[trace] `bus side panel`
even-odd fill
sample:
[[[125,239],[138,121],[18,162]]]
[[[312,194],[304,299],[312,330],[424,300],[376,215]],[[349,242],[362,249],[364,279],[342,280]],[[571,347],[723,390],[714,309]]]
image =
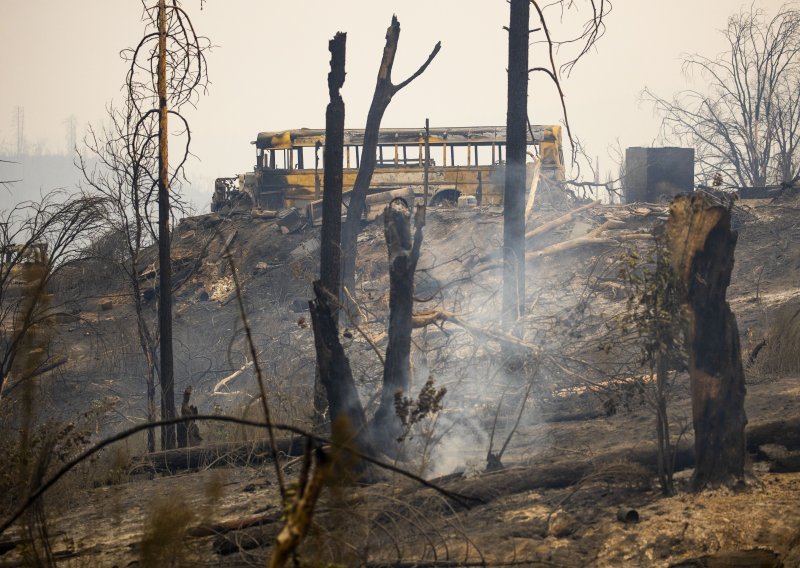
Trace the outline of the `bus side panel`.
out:
[[[259,208],[274,209],[284,206],[303,207],[313,201],[321,198],[322,170],[305,169],[307,170],[261,170],[257,175],[257,182],[247,188],[254,187],[254,200]],[[483,205],[502,205],[505,170],[505,165],[499,165],[444,167],[430,167],[429,172],[429,194],[430,198],[443,191],[455,191],[462,195],[476,195],[480,186]],[[423,169],[418,167],[400,167],[398,168],[376,168],[370,186],[370,192],[387,191],[404,188],[411,188],[419,198],[424,194]],[[343,191],[351,191],[354,185],[358,170],[350,168],[343,171]],[[533,164],[527,163],[527,180],[529,187],[532,180]],[[320,192],[316,192],[317,176],[319,176]]]

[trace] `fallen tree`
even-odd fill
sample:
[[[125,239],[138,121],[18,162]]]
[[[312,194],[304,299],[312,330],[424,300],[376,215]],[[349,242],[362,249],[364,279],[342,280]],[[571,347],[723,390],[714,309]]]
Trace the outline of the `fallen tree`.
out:
[[[572,210],[556,218],[542,224],[530,230],[525,233],[525,239],[531,239],[543,235],[570,222],[578,214],[598,206],[601,202],[597,200]]]
[[[430,310],[420,312],[413,314],[412,321],[413,328],[421,328],[430,325],[440,325],[446,322],[449,322],[459,326],[474,336],[481,339],[493,341],[505,347],[513,347],[520,348],[533,354],[537,355],[541,353],[541,349],[534,345],[527,343],[520,339],[508,333],[502,331],[489,329],[469,323],[458,316],[445,310]]]
[[[525,257],[528,262],[540,259],[557,254],[589,246],[619,246],[622,241],[641,239],[649,239],[653,237],[648,233],[629,233],[618,238],[590,236],[582,236],[548,246],[538,250],[533,250],[526,252]],[[476,266],[472,273],[473,276],[486,271],[498,269],[503,267],[503,261],[494,261]]]
[[[532,240],[565,225],[570,222],[580,213],[600,205],[600,201],[595,201],[588,204],[581,206],[542,224],[526,232],[525,237],[526,240]],[[472,262],[472,266],[488,263],[501,257],[502,255],[500,250],[495,250],[476,258]],[[591,232],[589,235],[594,236]]]
[[[270,443],[266,438],[252,441],[223,443],[159,451],[145,454],[131,462],[130,473],[135,474],[150,472],[161,473],[173,473],[187,470],[229,465],[236,465],[241,466],[262,463],[270,459],[271,454]],[[303,454],[303,438],[295,437],[276,441],[278,452],[287,456],[299,456]]]
[[[522,467],[509,468],[485,474],[475,478],[465,479],[460,475],[433,480],[438,485],[457,492],[462,497],[481,502],[488,502],[501,497],[539,489],[558,489],[573,486],[584,481],[622,479],[628,477],[653,477],[657,469],[658,455],[656,447],[652,446],[621,449],[583,460],[566,459]],[[781,445],[790,450],[800,449],[800,416],[790,419],[758,424],[747,428],[747,450],[755,459],[763,460],[769,457],[759,448],[769,444]],[[694,449],[692,440],[685,440],[674,449],[675,472],[695,467]],[[786,468],[787,463],[781,463],[783,473],[791,468]],[[615,467],[623,464],[623,468]]]

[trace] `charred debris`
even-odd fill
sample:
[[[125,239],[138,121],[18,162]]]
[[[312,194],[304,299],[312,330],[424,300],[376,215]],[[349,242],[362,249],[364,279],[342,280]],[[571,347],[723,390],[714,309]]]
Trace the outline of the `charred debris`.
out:
[[[167,226],[168,209],[160,207],[158,231],[142,239],[154,218],[124,217],[130,200],[144,197],[137,177],[123,197],[125,168],[105,154],[121,177],[99,178],[83,172],[102,199],[83,198],[42,208],[34,218],[71,242],[101,235],[74,257],[39,240],[2,249],[2,337],[10,355],[0,386],[2,432],[20,432],[0,439],[9,465],[0,468],[0,565],[54,565],[62,561],[102,565],[343,566],[800,566],[800,398],[798,394],[800,311],[795,295],[800,253],[795,183],[735,194],[715,174],[711,186],[696,186],[695,165],[708,165],[690,148],[630,148],[619,184],[567,179],[563,145],[571,129],[527,122],[528,74],[546,71],[563,97],[556,69],[530,67],[527,60],[533,14],[551,36],[538,2],[510,0],[507,125],[484,127],[382,128],[381,119],[392,99],[434,65],[440,43],[407,79],[393,83],[392,70],[400,35],[400,21],[392,17],[365,130],[345,129],[346,33],[332,37],[325,129],[258,133],[254,172],[215,180],[211,212]],[[145,152],[129,128],[134,114],[115,114],[118,154]],[[156,171],[161,205],[170,179],[164,151],[144,163]],[[116,194],[118,226],[103,233],[95,222]],[[580,39],[591,47],[602,24],[597,13]],[[167,20],[163,1],[157,11],[159,29],[183,20]],[[183,389],[183,405],[175,409],[174,388]],[[156,384],[161,388],[161,412],[156,416]],[[121,228],[137,227],[135,243]],[[151,57],[163,73],[164,55]]]

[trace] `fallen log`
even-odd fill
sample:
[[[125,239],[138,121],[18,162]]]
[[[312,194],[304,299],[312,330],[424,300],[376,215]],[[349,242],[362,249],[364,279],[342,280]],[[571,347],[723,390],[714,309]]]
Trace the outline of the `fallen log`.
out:
[[[450,476],[433,482],[466,498],[486,502],[505,496],[541,489],[559,489],[569,487],[589,479],[590,474],[594,479],[606,469],[617,472],[613,465],[625,464],[627,470],[634,474],[639,470],[655,475],[658,457],[656,447],[652,445],[648,447],[630,448],[609,452],[591,459],[577,460],[561,460],[533,466],[510,468],[485,474],[473,479],[461,479]],[[747,451],[757,459],[764,459],[764,454],[759,451],[759,447],[769,444],[779,444],[790,450],[800,448],[800,416],[790,419],[757,424],[747,428]],[[674,461],[675,472],[694,467],[695,459],[692,439],[686,439],[675,448]]]
[[[572,239],[551,245],[542,249],[527,252],[525,256],[528,261],[537,259],[554,254],[564,252],[585,246],[602,245],[617,245],[618,241],[614,238],[602,237],[594,237],[585,236]]]
[[[800,454],[794,452],[787,455],[778,457],[773,460],[769,470],[772,473],[785,473],[800,472]]]
[[[790,419],[761,423],[746,427],[746,439],[747,451],[750,453],[758,453],[759,447],[769,444],[779,445],[784,447],[788,450],[800,450],[800,417],[790,418]]]
[[[621,244],[617,239],[605,237],[593,237],[583,236],[572,239],[551,245],[539,250],[528,251],[525,256],[527,261],[537,260],[552,255],[564,252],[586,246],[607,245],[612,246]],[[478,264],[472,272],[473,276],[486,271],[497,269],[503,267],[503,261],[494,261],[483,264]]]
[[[601,235],[604,231],[611,229],[617,229],[625,227],[625,223],[622,221],[610,219],[607,220],[590,231],[584,236],[589,237],[597,237]]]
[[[572,210],[557,218],[542,224],[526,232],[525,237],[527,239],[531,239],[540,236],[564,225],[569,222],[578,214],[585,211],[600,205],[601,201],[597,200]]]
[[[13,538],[4,540],[0,540],[0,556],[12,550],[18,546],[23,545],[30,545],[32,541],[28,538],[23,538]]]
[[[251,515],[246,517],[233,519],[216,523],[206,523],[198,525],[189,529],[188,534],[193,537],[203,537],[222,534],[268,524],[275,523],[280,520],[282,511],[271,511],[273,512]]]
[[[210,445],[165,450],[146,454],[134,459],[131,465],[130,474],[150,472],[161,473],[172,473],[188,470],[229,465],[235,465],[239,466],[262,463],[268,460],[271,454],[270,446],[268,440],[263,439],[247,442],[221,443]],[[287,456],[298,456],[303,455],[304,447],[304,440],[300,438],[277,440],[277,447],[279,452]]]
[[[464,479],[442,485],[457,492],[464,497],[485,503],[501,497],[541,489],[560,489],[573,486],[591,477],[600,478],[604,469],[610,466],[624,464],[627,471],[641,480],[643,471],[655,475],[657,464],[657,453],[655,447],[649,448],[630,448],[609,453],[592,460],[564,460],[536,466],[511,468],[485,474],[473,479]],[[694,461],[692,447],[687,443],[683,443],[675,451],[675,471],[691,467]],[[614,476],[619,477],[618,468],[613,468]]]
[[[541,236],[554,230],[568,223],[578,214],[599,205],[600,201],[598,200],[582,206],[568,212],[556,218],[542,224],[525,233],[525,237],[526,241]],[[474,258],[471,263],[472,266],[476,266],[496,260],[502,254],[502,250],[494,250],[480,257]]]
[[[237,553],[243,551],[267,547],[271,546],[275,544],[275,540],[280,529],[280,523],[272,523],[266,525],[247,528],[237,531],[218,535],[214,540],[213,545],[213,549],[216,554],[223,556]]]
[[[655,238],[653,234],[649,233],[624,233],[620,234],[614,235],[614,240],[623,242],[635,240],[652,240]]]
[[[784,566],[776,552],[768,549],[755,548],[746,550],[720,552],[695,558],[688,559],[672,564],[668,568],[751,568],[755,567],[768,568],[778,568]]]
[[[237,377],[242,374],[245,370],[253,365],[253,361],[249,361],[239,369],[230,374],[222,379],[216,383],[212,392],[213,395],[221,395],[228,394],[230,393],[220,392],[220,389],[229,382]]]
[[[541,349],[534,345],[527,343],[512,335],[501,331],[489,330],[467,322],[462,319],[453,313],[443,310],[429,310],[413,314],[412,319],[412,327],[416,329],[432,325],[438,325],[445,322],[449,322],[461,327],[474,336],[482,339],[496,342],[502,345],[521,348],[536,355],[541,354]]]

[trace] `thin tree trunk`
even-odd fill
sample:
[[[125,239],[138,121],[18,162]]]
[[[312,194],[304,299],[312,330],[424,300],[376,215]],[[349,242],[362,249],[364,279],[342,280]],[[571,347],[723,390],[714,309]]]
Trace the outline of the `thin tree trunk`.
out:
[[[133,290],[134,304],[137,320],[137,330],[141,349],[147,366],[146,381],[146,413],[148,422],[155,422],[157,419],[155,407],[155,358],[153,350],[153,340],[147,328],[147,324],[144,315],[141,297],[141,291],[137,278],[137,269],[138,263],[134,259],[130,275]],[[147,451],[151,453],[155,451],[155,433],[153,428],[147,430]]]
[[[397,444],[397,439],[402,432],[402,426],[395,410],[395,397],[408,391],[411,375],[410,359],[411,335],[413,325],[413,306],[414,276],[422,242],[422,230],[424,223],[424,206],[418,209],[415,237],[412,244],[410,225],[410,215],[407,207],[399,200],[395,200],[384,211],[385,234],[390,264],[390,314],[388,334],[388,345],[385,358],[381,399],[374,421],[373,436],[376,444],[386,452]]]
[[[320,282],[324,289],[334,298],[340,298],[341,266],[341,221],[343,170],[343,156],[345,105],[340,93],[345,77],[346,34],[339,31],[329,43],[329,48],[331,55],[331,68],[328,79],[330,101],[326,110],[326,128],[324,154],[324,176],[320,257]],[[321,428],[327,404],[318,366],[315,375],[314,400],[314,422],[317,429]],[[338,308],[334,307],[331,312],[335,324],[338,320]]]
[[[505,172],[504,203],[504,231],[503,318],[506,328],[518,335],[521,331],[514,323],[523,315],[525,294],[525,221],[524,214],[526,198],[526,189],[527,105],[529,33],[530,0],[511,0],[509,34],[508,86],[507,101],[507,152]]]
[[[665,357],[659,352],[656,356],[656,408],[657,430],[657,445],[658,461],[657,465],[659,480],[664,495],[670,495],[674,494],[672,463],[672,452],[670,444],[670,436],[666,395],[668,370]]]
[[[376,153],[380,126],[384,112],[395,94],[423,73],[440,49],[441,43],[437,43],[425,63],[406,80],[397,85],[392,83],[391,74],[400,34],[400,24],[394,15],[386,34],[386,41],[380,66],[374,95],[368,114],[364,137],[363,152],[360,166],[351,195],[346,219],[342,233],[342,284],[353,292],[355,284],[355,268],[357,253],[357,238],[360,231],[360,224],[365,204],[366,197],[377,160]]]
[[[140,258],[143,240],[144,222],[138,183],[139,177],[139,161],[135,159],[132,163],[134,181],[131,185],[131,199],[133,206],[132,213],[134,221],[132,241],[130,231],[130,224],[126,221],[124,225],[125,231],[128,235],[127,242],[131,260],[130,269],[127,276],[131,284],[137,321],[137,328],[141,349],[147,366],[146,381],[146,414],[148,422],[157,422],[156,401],[156,362],[157,358],[156,347],[145,316],[141,288],[139,281]],[[147,431],[147,451],[151,453],[156,451],[155,429],[150,427]],[[119,199],[121,218],[125,219],[123,199]]]
[[[692,483],[694,491],[710,486],[735,484],[743,480],[746,453],[744,432],[747,421],[744,409],[745,387],[737,322],[725,298],[733,266],[734,252],[738,234],[730,230],[730,211],[724,207],[714,204],[702,194],[677,196],[671,205],[667,233],[673,268],[685,288],[687,315],[687,344],[695,442],[696,465]]]
[[[146,377],[147,418],[148,422],[153,422],[157,421],[155,398],[156,393],[155,382],[155,361],[153,357],[149,355],[145,358],[148,366],[148,371]],[[151,453],[156,451],[155,430],[151,428],[147,430],[147,451]]]
[[[168,186],[168,137],[166,79],[166,13],[165,0],[159,0],[159,48],[158,71],[159,123],[158,241],[159,257],[159,304],[160,360],[161,414],[163,419],[167,420],[175,418],[172,336],[172,287],[170,249],[170,231],[169,227],[170,213]],[[173,449],[176,443],[176,430],[174,425],[162,426],[161,441],[162,449]]]

